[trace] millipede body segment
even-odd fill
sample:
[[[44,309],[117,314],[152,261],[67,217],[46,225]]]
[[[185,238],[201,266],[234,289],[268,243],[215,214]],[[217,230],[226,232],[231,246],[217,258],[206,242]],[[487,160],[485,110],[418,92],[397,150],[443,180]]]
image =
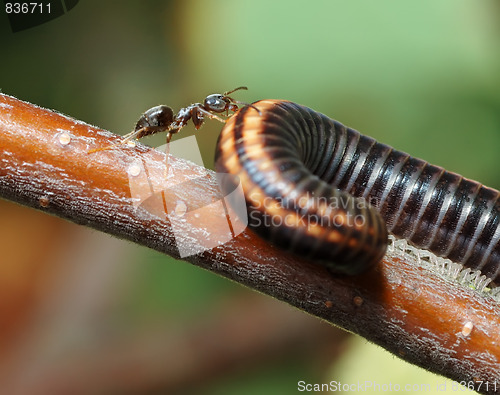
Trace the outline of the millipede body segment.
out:
[[[216,171],[233,175],[222,187],[225,193],[231,192],[240,181],[244,192],[248,209],[249,227],[275,244],[343,273],[356,274],[366,270],[381,260],[386,250],[388,231],[420,248],[427,249],[440,256],[474,269],[480,270],[495,283],[500,283],[500,193],[492,189],[382,144],[320,113],[295,103],[281,100],[262,100],[240,110],[227,121],[218,140],[216,154]]]

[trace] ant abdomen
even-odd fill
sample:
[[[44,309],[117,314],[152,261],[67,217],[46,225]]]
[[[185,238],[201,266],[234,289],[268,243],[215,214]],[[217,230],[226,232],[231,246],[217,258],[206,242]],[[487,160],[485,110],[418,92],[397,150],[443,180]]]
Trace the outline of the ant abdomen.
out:
[[[136,138],[141,138],[159,132],[165,131],[171,125],[174,120],[174,114],[172,108],[165,105],[160,105],[151,108],[144,112],[139,119],[136,124],[134,131],[138,132]]]

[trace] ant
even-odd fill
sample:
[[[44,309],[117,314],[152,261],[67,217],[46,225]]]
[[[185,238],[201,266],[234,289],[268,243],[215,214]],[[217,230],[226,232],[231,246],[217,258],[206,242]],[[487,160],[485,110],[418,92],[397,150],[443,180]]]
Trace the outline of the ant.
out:
[[[247,90],[247,87],[242,86],[226,92],[222,94],[213,94],[209,95],[205,98],[203,103],[194,103],[180,110],[175,117],[172,108],[165,105],[154,106],[143,113],[137,122],[134,130],[130,133],[124,136],[122,140],[117,144],[90,150],[87,152],[90,153],[111,149],[125,144],[132,139],[139,139],[146,136],[167,131],[166,141],[169,145],[172,136],[180,131],[191,119],[197,131],[203,124],[206,117],[217,120],[224,123],[224,119],[215,114],[226,112],[226,116],[229,116],[229,111],[236,112],[239,104],[247,105],[257,110],[260,115],[260,110],[252,105],[235,100],[228,95],[239,90]]]

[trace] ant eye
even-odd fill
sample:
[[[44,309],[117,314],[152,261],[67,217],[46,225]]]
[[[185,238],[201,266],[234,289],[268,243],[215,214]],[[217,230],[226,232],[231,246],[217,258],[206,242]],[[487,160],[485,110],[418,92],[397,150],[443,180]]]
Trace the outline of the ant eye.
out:
[[[207,110],[215,112],[221,112],[225,111],[227,104],[225,100],[224,101],[224,96],[219,94],[213,94],[208,96],[207,96],[204,101],[204,106]]]

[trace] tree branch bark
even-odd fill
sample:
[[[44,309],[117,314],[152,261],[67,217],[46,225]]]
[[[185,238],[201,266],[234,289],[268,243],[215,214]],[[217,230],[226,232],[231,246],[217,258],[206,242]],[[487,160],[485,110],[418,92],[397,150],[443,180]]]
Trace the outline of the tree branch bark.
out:
[[[197,245],[199,239],[222,240],[229,238],[228,222],[211,196],[217,196],[217,184],[214,173],[178,158],[169,157],[169,175],[164,172],[165,154],[141,145],[88,154],[87,150],[119,142],[118,136],[68,117],[4,95],[0,95],[0,196],[5,198],[149,247],[175,257],[179,257],[178,243]],[[276,249],[249,231],[245,231],[224,244],[184,259],[192,263],[288,303],[378,344],[401,358],[434,372],[458,381],[489,383],[475,388],[482,393],[500,392],[500,307],[493,299],[441,275],[427,265],[419,264],[412,254],[403,254],[396,248],[389,252],[381,264],[369,273],[353,277],[333,276],[326,269]],[[179,185],[164,191],[157,200],[153,199],[137,207],[137,199],[131,196],[131,180],[138,180],[143,174],[148,185]],[[203,207],[204,216],[197,218],[197,229],[183,215],[192,209]],[[160,206],[170,215],[162,217],[150,208]]]

